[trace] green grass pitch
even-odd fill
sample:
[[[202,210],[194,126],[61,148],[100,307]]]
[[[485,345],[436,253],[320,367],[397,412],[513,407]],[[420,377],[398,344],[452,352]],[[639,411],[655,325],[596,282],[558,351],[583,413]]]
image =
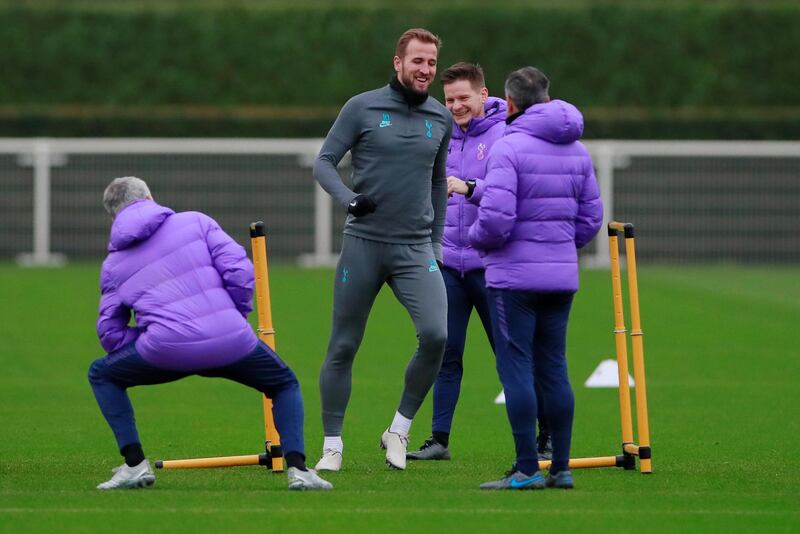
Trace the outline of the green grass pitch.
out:
[[[410,320],[388,290],[377,301],[354,367],[353,392],[344,429],[345,469],[327,476],[337,488],[328,494],[288,493],[285,478],[257,467],[157,472],[157,485],[150,490],[102,493],[94,489],[120,461],[112,436],[96,406],[86,379],[88,364],[102,353],[94,332],[98,294],[98,265],[77,265],[55,270],[25,270],[0,265],[0,532],[301,531],[534,531],[538,528],[588,532],[800,531],[800,329],[800,269],[640,267],[639,279],[655,474],[649,476],[614,468],[575,471],[575,491],[481,492],[477,484],[501,475],[513,459],[512,441],[504,409],[491,403],[500,390],[490,350],[476,319],[471,326],[465,358],[465,378],[451,438],[452,462],[411,463],[405,473],[387,470],[377,444],[399,401],[404,369],[416,343]],[[145,450],[150,460],[259,453],[263,438],[261,404],[255,391],[221,380],[193,378],[172,384],[134,389],[131,393]],[[568,356],[577,405],[572,456],[604,456],[618,453],[620,438],[617,391],[584,388],[583,382],[602,359],[614,357],[613,322],[608,271],[585,271],[571,317]],[[332,271],[272,266],[271,282],[278,351],[298,373],[305,399],[307,449],[311,465],[317,460],[322,440],[317,379],[330,328]],[[417,447],[430,432],[430,398],[412,426],[411,446]]]

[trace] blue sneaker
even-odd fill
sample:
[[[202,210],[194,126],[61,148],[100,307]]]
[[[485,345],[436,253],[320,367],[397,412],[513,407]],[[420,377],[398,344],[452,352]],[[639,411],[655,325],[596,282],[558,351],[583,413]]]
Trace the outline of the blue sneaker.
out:
[[[507,472],[505,476],[499,480],[487,482],[480,485],[480,489],[491,490],[520,490],[545,489],[545,480],[540,471],[536,471],[533,475],[527,475],[513,468],[512,470]]]
[[[546,479],[546,486],[549,488],[572,489],[574,486],[572,472],[568,470],[558,472],[556,475],[548,475]]]

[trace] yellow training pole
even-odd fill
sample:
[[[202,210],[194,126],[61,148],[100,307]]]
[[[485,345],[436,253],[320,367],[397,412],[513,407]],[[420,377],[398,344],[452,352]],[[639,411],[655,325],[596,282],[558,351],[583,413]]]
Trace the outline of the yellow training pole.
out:
[[[165,460],[157,462],[157,467],[166,469],[214,468],[217,467],[227,467],[253,465],[266,465],[267,461],[267,454],[251,455],[221,457],[175,460]]]
[[[633,443],[632,414],[630,399],[630,389],[628,381],[628,365],[627,344],[623,305],[617,231],[621,228],[621,223],[611,222],[608,227],[611,269],[614,315],[615,324],[614,329],[618,370],[620,413],[621,429],[623,446]]]
[[[258,325],[257,332],[262,341],[275,351],[275,332],[273,328],[269,282],[265,227],[264,223],[259,221],[250,224],[250,231],[255,277],[255,290],[258,318]],[[272,408],[272,402],[265,394],[263,398],[266,444],[267,451],[274,451],[272,455],[272,468],[274,472],[283,471],[283,456],[277,453],[280,449],[280,438],[274,423]]]
[[[637,426],[639,443],[640,472],[645,473],[651,473],[652,469],[645,376],[643,340],[643,333],[640,322],[638,287],[635,253],[635,237],[632,225],[625,229],[629,295],[631,318],[632,323],[631,336],[637,414]]]
[[[609,467],[621,467],[625,459],[621,456],[608,456],[606,457],[580,458],[569,459],[569,469]],[[540,469],[549,469],[552,462],[549,460],[539,460],[538,464]]]

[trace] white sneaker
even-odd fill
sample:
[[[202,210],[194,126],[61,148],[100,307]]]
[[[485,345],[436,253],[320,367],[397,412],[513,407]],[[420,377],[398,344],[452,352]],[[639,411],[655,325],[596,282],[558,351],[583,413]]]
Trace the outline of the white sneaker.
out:
[[[338,471],[341,469],[342,461],[342,452],[332,449],[325,449],[322,456],[315,467],[315,471]]]
[[[98,485],[97,489],[105,490],[118,489],[125,489],[149,487],[153,485],[155,481],[155,477],[148,461],[146,459],[137,465],[132,467],[125,464],[111,470],[114,474],[111,479]]]
[[[288,479],[288,486],[289,490],[329,490],[333,489],[333,485],[329,482],[319,477],[314,470],[302,471],[294,467],[290,467],[287,471]]]
[[[400,470],[406,469],[406,456],[408,444],[408,437],[395,433],[391,432],[387,429],[383,434],[381,438],[381,448],[386,449],[386,462],[391,467]]]

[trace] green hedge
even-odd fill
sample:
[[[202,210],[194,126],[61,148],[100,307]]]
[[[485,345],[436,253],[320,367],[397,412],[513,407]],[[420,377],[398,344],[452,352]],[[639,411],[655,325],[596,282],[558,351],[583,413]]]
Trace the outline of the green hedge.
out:
[[[43,113],[34,115],[23,114],[13,117],[0,117],[0,137],[24,137],[37,136],[60,137],[323,137],[327,132],[335,116],[303,119],[263,119],[177,117],[173,118],[117,117],[112,116],[62,117]],[[786,118],[773,117],[763,118],[735,117],[697,118],[693,119],[660,117],[639,118],[613,117],[605,113],[597,114],[589,107],[585,112],[585,138],[648,139],[800,139],[800,121],[794,113]]]
[[[292,7],[249,3],[107,3],[34,3],[0,3],[0,136],[28,130],[35,135],[49,134],[46,126],[69,135],[93,124],[102,131],[130,128],[138,134],[184,135],[202,125],[234,135],[257,135],[257,130],[323,133],[336,109],[351,95],[384,84],[390,75],[394,41],[409,26],[425,26],[442,36],[444,43],[439,62],[444,66],[460,60],[478,61],[486,68],[490,92],[501,95],[505,74],[521,65],[534,64],[551,76],[553,96],[570,100],[585,110],[622,108],[643,110],[638,119],[617,119],[604,113],[594,129],[601,132],[642,131],[642,135],[674,136],[667,132],[688,127],[687,137],[708,129],[729,133],[733,124],[759,132],[759,137],[782,137],[798,127],[780,116],[725,119],[691,120],[657,117],[649,109],[800,109],[800,61],[796,60],[800,44],[800,5],[793,3],[712,2],[708,3],[569,3],[562,7],[515,2],[505,7],[475,4],[391,7],[376,1],[365,7],[304,2]],[[217,109],[222,118],[198,118],[190,113],[170,120],[92,112],[98,105],[117,109],[174,106],[203,106]],[[314,116],[224,119],[225,109],[246,106],[275,109],[286,106],[315,108]],[[66,118],[55,110],[67,104],[85,111]]]

